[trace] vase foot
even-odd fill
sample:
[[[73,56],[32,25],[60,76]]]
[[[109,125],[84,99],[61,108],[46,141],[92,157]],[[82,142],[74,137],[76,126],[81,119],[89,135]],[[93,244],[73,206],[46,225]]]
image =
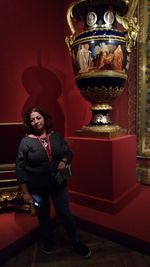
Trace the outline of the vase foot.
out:
[[[82,126],[84,127],[80,130],[75,131],[75,135],[77,136],[86,137],[105,138],[111,138],[126,135],[128,130],[120,128],[120,126],[116,125],[88,125],[86,126]]]

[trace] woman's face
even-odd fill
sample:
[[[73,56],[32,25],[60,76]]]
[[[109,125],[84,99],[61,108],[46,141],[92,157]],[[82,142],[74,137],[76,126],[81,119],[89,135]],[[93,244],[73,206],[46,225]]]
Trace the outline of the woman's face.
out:
[[[43,116],[38,112],[32,112],[30,115],[30,121],[31,125],[33,128],[35,132],[43,132],[41,131],[45,130],[45,121]]]

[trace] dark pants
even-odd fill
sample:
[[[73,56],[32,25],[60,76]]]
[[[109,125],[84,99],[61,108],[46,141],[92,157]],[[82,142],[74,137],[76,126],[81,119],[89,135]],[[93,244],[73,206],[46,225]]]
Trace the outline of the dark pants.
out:
[[[47,189],[41,191],[43,192],[40,192],[42,196],[43,200],[41,207],[39,209],[39,221],[41,233],[43,239],[47,239],[50,238],[51,234],[51,222],[50,215],[51,207],[51,203],[50,199],[51,199],[55,208],[56,212],[56,213],[63,224],[67,232],[69,238],[72,244],[76,243],[79,239],[77,232],[76,225],[74,218],[69,208],[69,195],[67,186],[65,186],[61,188],[60,187],[59,191],[49,192],[49,190]]]

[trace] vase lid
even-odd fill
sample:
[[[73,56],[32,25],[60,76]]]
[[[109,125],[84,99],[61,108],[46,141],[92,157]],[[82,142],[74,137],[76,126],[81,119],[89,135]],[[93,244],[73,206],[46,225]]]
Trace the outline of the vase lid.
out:
[[[113,12],[117,12],[120,16],[124,16],[128,11],[128,5],[129,1],[127,0],[104,0],[83,0],[75,2],[74,1],[74,6],[72,10],[73,17],[78,21],[82,21],[82,19],[85,15],[86,14],[90,12],[96,12],[103,13],[108,10],[112,10]]]

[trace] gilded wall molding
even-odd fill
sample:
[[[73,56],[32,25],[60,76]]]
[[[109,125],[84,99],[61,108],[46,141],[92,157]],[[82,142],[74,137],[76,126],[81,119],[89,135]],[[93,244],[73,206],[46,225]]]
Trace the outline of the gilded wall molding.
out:
[[[0,122],[0,126],[11,125],[22,125],[22,122]]]
[[[137,179],[140,183],[145,184],[146,184],[150,185],[150,167],[146,166],[138,165],[137,168]]]
[[[137,94],[138,98],[137,105],[137,134],[138,138],[137,149],[137,154],[139,157],[150,158],[150,71],[149,73],[150,65],[150,6],[148,1],[140,0],[139,3],[139,8],[138,12],[139,22],[140,29],[138,39],[138,89]]]
[[[137,100],[137,45],[134,49],[132,54],[131,55],[131,62],[129,70],[128,81],[127,79],[128,99],[128,134],[135,134],[136,132],[136,118]]]

